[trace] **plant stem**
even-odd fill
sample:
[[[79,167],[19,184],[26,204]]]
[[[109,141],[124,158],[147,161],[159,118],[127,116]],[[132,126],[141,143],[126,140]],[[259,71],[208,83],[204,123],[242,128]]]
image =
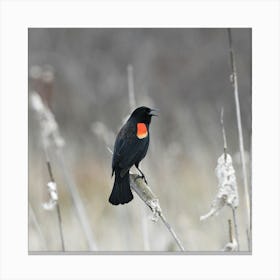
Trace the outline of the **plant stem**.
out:
[[[56,207],[58,219],[59,229],[61,240],[62,250],[64,253],[65,249],[64,240],[63,236],[62,223],[61,214],[59,204],[57,201]]]
[[[236,213],[234,208],[232,208],[233,219],[235,234],[236,241],[237,243],[237,251],[241,250],[240,249],[239,242],[239,236],[237,222]]]
[[[57,200],[56,204],[56,208],[58,220],[59,230],[61,242],[62,251],[64,252],[65,251],[65,247],[63,234],[62,223],[61,213],[59,205],[59,201]],[[49,157],[47,149],[47,147],[44,147],[44,151],[45,151],[47,167],[49,175],[51,182],[55,182]]]
[[[171,234],[176,243],[181,251],[185,251],[184,247],[183,246],[172,227],[170,225],[167,221],[160,208],[159,202],[158,200],[152,191],[149,187],[139,175],[135,174],[130,174],[130,185],[131,187],[145,203],[151,210],[153,214],[160,217],[165,226]],[[154,207],[151,206],[154,205]]]
[[[250,249],[251,239],[251,212],[250,193],[249,191],[247,175],[245,158],[244,147],[241,116],[240,109],[239,95],[238,88],[237,70],[236,69],[235,56],[232,44],[232,39],[231,30],[229,27],[228,29],[229,51],[230,55],[231,69],[232,72],[231,77],[231,81],[233,85],[236,109],[237,123],[239,139],[239,145],[241,158],[243,178],[245,197],[246,204],[247,210],[247,228],[249,239],[248,246]]]
[[[222,107],[221,114],[221,121],[223,137],[224,145],[224,150],[225,160],[226,162],[227,152],[227,142],[225,129],[224,124],[223,115],[224,117],[224,111]],[[234,208],[232,208],[233,218],[235,231],[235,235],[237,244],[237,251],[239,251],[239,242],[238,227],[236,217],[236,209]],[[228,220],[229,224],[230,236],[230,242],[233,242],[232,233],[231,224],[231,220]]]
[[[231,244],[233,242],[232,227],[232,226],[231,219],[228,220],[229,232],[229,240]]]
[[[168,222],[167,221],[165,217],[161,212],[159,215],[162,221],[169,231],[173,237],[176,243],[180,249],[181,251],[185,251],[185,250],[181,242],[177,236],[175,232]]]

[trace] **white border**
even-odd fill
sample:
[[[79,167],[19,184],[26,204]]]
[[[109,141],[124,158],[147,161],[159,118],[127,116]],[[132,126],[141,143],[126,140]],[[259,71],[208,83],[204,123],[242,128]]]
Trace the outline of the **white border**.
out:
[[[279,96],[279,1],[176,1],[109,2],[69,1],[20,1],[1,1],[1,4],[1,124],[1,231],[0,246],[1,250],[0,269],[2,279],[133,279],[268,279],[279,279],[279,235]],[[27,76],[27,27],[57,27],[144,27],[253,27],[253,256],[28,256],[27,239]]]

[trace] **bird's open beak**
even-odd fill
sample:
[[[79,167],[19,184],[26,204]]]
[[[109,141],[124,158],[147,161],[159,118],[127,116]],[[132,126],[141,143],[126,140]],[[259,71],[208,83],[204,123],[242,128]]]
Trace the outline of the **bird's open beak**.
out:
[[[151,109],[149,113],[150,116],[158,116],[158,114],[160,110],[158,109]]]

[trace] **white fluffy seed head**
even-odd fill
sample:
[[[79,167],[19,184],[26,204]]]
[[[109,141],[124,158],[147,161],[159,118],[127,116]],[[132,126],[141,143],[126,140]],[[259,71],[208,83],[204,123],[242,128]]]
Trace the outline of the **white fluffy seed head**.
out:
[[[49,211],[53,210],[56,205],[58,201],[57,185],[56,184],[54,181],[51,181],[47,183],[48,190],[49,196],[49,200],[42,205],[45,210]]]
[[[226,205],[230,206],[232,208],[238,208],[239,200],[236,180],[235,171],[233,167],[231,155],[227,154],[222,154],[217,161],[217,166],[215,170],[216,175],[218,180],[218,192],[216,196],[211,205],[211,209],[207,214],[200,217],[200,220],[204,220],[213,215],[216,214]]]
[[[32,94],[31,92],[30,98],[30,102],[33,109],[38,112],[42,112],[44,109],[44,105],[41,98],[37,93],[33,92]]]

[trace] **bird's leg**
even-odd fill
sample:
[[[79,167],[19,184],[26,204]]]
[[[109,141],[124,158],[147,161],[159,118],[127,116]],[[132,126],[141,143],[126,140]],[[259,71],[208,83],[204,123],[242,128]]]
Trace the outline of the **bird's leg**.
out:
[[[141,177],[148,186],[148,184],[146,178],[144,174],[140,169],[138,166],[136,166],[137,170],[141,173]]]

